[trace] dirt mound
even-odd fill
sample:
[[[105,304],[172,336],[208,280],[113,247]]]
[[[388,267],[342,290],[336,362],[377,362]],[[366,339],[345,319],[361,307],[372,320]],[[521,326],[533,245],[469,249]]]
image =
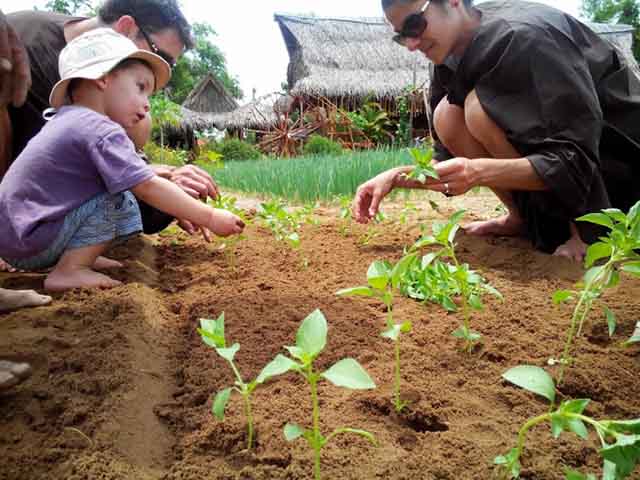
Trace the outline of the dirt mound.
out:
[[[569,286],[582,274],[579,265],[535,252],[522,240],[459,237],[459,258],[481,271],[504,296],[505,301],[489,300],[486,309],[475,317],[472,326],[483,334],[484,344],[471,355],[460,353],[452,333],[460,319],[434,305],[420,305],[406,298],[398,301],[395,318],[413,320],[414,330],[402,340],[402,388],[411,405],[405,415],[394,415],[390,403],[393,376],[391,343],[379,336],[385,313],[375,300],[335,297],[336,290],[364,283],[367,266],[375,259],[398,260],[404,247],[420,234],[415,226],[388,224],[365,246],[358,244],[367,227],[353,225],[346,236],[335,219],[323,217],[321,225],[304,227],[301,252],[290,251],[258,227],[249,227],[249,239],[238,245],[235,271],[227,266],[225,256],[214,246],[180,236],[138,240],[115,251],[128,265],[114,274],[126,284],[108,291],[76,291],[56,297],[51,306],[0,316],[0,353],[30,360],[36,369],[33,378],[11,392],[0,395],[0,480],[56,478],[64,479],[309,479],[313,461],[304,441],[286,443],[281,429],[288,421],[310,424],[310,400],[307,386],[294,374],[280,376],[254,391],[254,410],[257,446],[251,454],[243,450],[247,438],[241,402],[231,401],[225,422],[217,422],[211,414],[211,396],[234,381],[227,364],[203,344],[196,330],[199,317],[213,318],[225,311],[227,339],[242,344],[236,361],[245,378],[253,378],[283,347],[295,343],[295,332],[305,315],[320,307],[329,322],[329,344],[317,363],[320,369],[348,355],[357,359],[377,382],[378,390],[364,392],[344,390],[322,382],[320,389],[322,427],[325,433],[340,425],[366,429],[376,435],[378,448],[356,436],[340,435],[323,450],[323,476],[328,479],[413,478],[474,480],[491,478],[493,456],[506,452],[514,444],[516,431],[526,418],[546,410],[546,405],[529,394],[500,381],[500,375],[509,367],[525,363],[543,366],[561,350],[571,309],[553,306],[549,298],[555,289]],[[562,390],[567,396],[592,398],[588,412],[599,417],[631,418],[639,416],[638,349],[621,349],[618,342],[630,334],[640,314],[640,283],[626,277],[618,289],[606,295],[619,320],[618,334],[609,342],[603,320],[592,320],[578,344],[577,365],[571,369]],[[597,472],[600,464],[595,441],[584,442],[566,434],[554,441],[547,427],[539,427],[530,434],[530,448],[523,457],[523,479],[562,479],[564,465]],[[0,274],[1,286],[41,287],[42,276]]]

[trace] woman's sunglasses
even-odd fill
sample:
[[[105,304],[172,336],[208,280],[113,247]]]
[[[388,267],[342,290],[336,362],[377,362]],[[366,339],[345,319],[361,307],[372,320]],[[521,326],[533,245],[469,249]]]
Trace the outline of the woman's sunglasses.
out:
[[[406,42],[407,38],[417,38],[421,37],[427,26],[427,21],[424,14],[431,1],[427,0],[419,12],[408,15],[405,19],[400,30],[392,37],[393,41],[401,45],[406,46]]]
[[[176,63],[176,59],[174,59],[171,55],[159,48],[151,38],[140,25],[136,19],[136,23],[140,32],[150,47],[152,52],[164,59],[170,66],[171,68],[175,67]]]

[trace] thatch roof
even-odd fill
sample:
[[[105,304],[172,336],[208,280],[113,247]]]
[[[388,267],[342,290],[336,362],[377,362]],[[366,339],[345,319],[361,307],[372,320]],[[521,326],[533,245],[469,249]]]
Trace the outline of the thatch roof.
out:
[[[267,129],[275,125],[278,119],[278,114],[275,112],[283,112],[288,111],[292,97],[278,92],[274,92],[258,98],[242,106],[231,112],[213,115],[212,120],[218,129],[235,129],[242,128]]]
[[[191,111],[211,113],[221,113],[231,111],[237,108],[238,105],[234,98],[229,94],[222,83],[212,74],[208,73],[193,89],[184,101],[182,105]]]
[[[287,78],[293,94],[312,95],[331,97],[365,97],[371,94],[378,99],[398,96],[406,86],[413,84],[420,86],[426,83],[429,63],[423,54],[410,52],[405,48],[391,41],[392,30],[381,18],[322,18],[292,15],[276,14],[274,18],[279,25],[290,57]]]
[[[276,14],[274,18],[281,30],[290,58],[287,77],[293,95],[361,98],[371,94],[379,99],[398,96],[407,85],[427,86],[429,61],[419,52],[410,52],[405,48],[391,41],[392,29],[382,18],[325,18],[283,14]],[[631,49],[634,29],[627,25],[589,24],[592,29],[616,45],[633,67],[637,68]]]

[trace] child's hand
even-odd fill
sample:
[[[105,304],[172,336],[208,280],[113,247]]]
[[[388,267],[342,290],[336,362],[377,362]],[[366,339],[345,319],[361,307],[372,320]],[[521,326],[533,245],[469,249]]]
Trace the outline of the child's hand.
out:
[[[207,228],[215,234],[219,236],[224,237],[235,234],[239,234],[244,230],[245,225],[241,218],[231,212],[221,209],[214,209],[214,213],[213,218],[210,224],[203,227]]]

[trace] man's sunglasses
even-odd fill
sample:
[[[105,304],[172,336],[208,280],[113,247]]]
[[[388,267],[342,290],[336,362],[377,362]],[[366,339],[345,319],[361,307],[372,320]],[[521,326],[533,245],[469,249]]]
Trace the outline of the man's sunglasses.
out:
[[[431,1],[427,0],[419,12],[413,13],[407,16],[404,21],[401,28],[392,38],[395,42],[406,47],[406,42],[407,38],[417,38],[421,37],[427,26],[427,21],[424,14]]]
[[[170,66],[171,68],[175,67],[176,63],[176,59],[175,59],[169,54],[163,50],[159,48],[151,38],[136,20],[136,23],[140,32],[150,47],[152,52],[164,59]]]

